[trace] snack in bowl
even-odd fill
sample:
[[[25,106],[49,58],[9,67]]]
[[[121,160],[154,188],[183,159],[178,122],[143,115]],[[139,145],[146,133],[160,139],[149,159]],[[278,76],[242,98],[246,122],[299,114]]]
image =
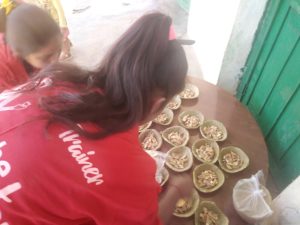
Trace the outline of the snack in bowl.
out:
[[[205,162],[211,162],[215,156],[215,152],[212,146],[206,143],[207,144],[202,145],[198,148],[195,149],[196,152],[200,159],[204,161]]]
[[[184,134],[180,133],[176,131],[172,131],[174,132],[170,132],[167,137],[168,137],[168,138],[173,145],[175,145],[179,146],[183,144],[184,140]]]
[[[223,138],[223,132],[216,126],[213,125],[209,126],[205,126],[203,129],[203,131],[206,137],[213,139],[218,140]]]
[[[242,163],[241,157],[236,153],[232,151],[230,151],[230,152],[223,155],[223,159],[222,159],[225,166],[226,167],[231,170],[234,169],[236,169],[240,167]]]
[[[226,139],[227,137],[227,131],[225,127],[221,122],[214,120],[207,120],[209,121],[205,121],[200,127],[200,131],[203,137],[209,140],[218,141],[222,141]]]
[[[197,116],[193,115],[185,115],[184,117],[183,115],[182,121],[185,126],[191,128],[198,128],[196,127],[200,125],[200,120]]]
[[[161,113],[156,117],[154,121],[159,123],[163,124],[168,122],[168,115],[165,113],[163,112]]]
[[[153,121],[150,121],[146,123],[139,126],[139,133],[140,133],[147,129],[151,126],[152,122]]]
[[[142,146],[144,150],[156,150],[161,147],[162,142],[162,140],[161,136],[156,130],[152,129],[148,129],[144,131],[139,135],[139,139]]]
[[[218,222],[219,218],[218,214],[211,210],[209,210],[205,207],[204,206],[202,212],[200,212],[199,217],[200,217],[200,221],[204,223],[206,225],[217,225],[217,220]]]
[[[197,86],[193,85],[188,83],[187,85],[186,83],[184,90],[179,94],[180,98],[185,99],[193,99],[198,97],[199,95],[199,90]]]
[[[212,192],[218,189],[223,185],[224,181],[225,180],[224,175],[220,169],[216,166],[212,164],[210,164],[205,163],[197,166],[195,168],[193,172],[193,181],[196,188],[200,191],[204,193],[207,193]]]
[[[181,198],[177,201],[175,211],[174,209],[173,215],[177,216],[178,217],[182,217],[184,218],[192,216],[195,212],[199,204],[200,199],[198,194],[196,190],[194,189],[192,193],[192,196],[188,198]]]
[[[218,144],[214,141],[209,140],[205,139],[199,139],[195,141],[192,146],[192,152],[195,157],[196,158],[200,161],[204,163],[214,163],[218,160],[219,156],[219,148]]]
[[[170,152],[169,160],[168,158],[170,164],[174,167],[178,169],[183,169],[186,165],[188,161],[188,158],[186,154],[181,154],[172,152],[171,154]]]
[[[192,206],[192,202],[187,199],[182,198],[178,200],[176,204],[175,212],[178,213],[184,213],[188,211]]]
[[[157,147],[158,145],[158,141],[153,133],[149,133],[144,139],[142,143],[142,145],[144,149],[153,149]]]
[[[199,206],[196,212],[195,213],[195,225],[227,225],[229,224],[229,220],[228,219],[225,215],[217,206],[214,202],[210,201],[204,201],[200,202]]]
[[[174,146],[181,146],[186,145],[189,139],[189,133],[185,128],[178,126],[174,126],[166,129],[162,132],[162,136],[165,141]]]
[[[244,170],[249,164],[249,159],[245,152],[243,151],[239,148],[233,146],[230,146],[223,148],[220,153],[219,160],[219,164],[221,168],[225,171],[229,173],[235,173]]]
[[[178,117],[178,120],[180,124],[184,127],[188,129],[195,129],[197,128],[203,123],[204,117],[200,112],[194,111],[185,111],[181,113],[180,113]]]
[[[218,179],[217,175],[214,171],[210,170],[205,170],[198,174],[197,176],[197,180],[199,187],[203,188],[210,189],[214,187],[218,184]]]
[[[194,91],[188,88],[184,89],[184,91],[179,95],[183,98],[193,98],[195,95]]]
[[[192,155],[190,150],[188,147],[184,146],[180,146],[178,147],[174,147],[168,151],[166,161],[166,165],[171,169],[177,172],[182,172],[187,170],[191,168],[193,161]]]
[[[161,125],[168,125],[172,122],[174,115],[173,111],[167,108],[166,108],[152,121],[154,122]]]
[[[181,104],[181,100],[179,96],[180,95],[176,95],[176,97],[175,95],[167,105],[167,109],[168,108],[172,110],[175,110],[179,108]]]

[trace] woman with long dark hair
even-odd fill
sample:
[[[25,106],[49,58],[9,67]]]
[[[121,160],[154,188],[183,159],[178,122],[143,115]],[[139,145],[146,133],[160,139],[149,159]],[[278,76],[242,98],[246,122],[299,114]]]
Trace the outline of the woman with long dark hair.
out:
[[[159,13],[154,13],[144,16],[134,23],[112,48],[96,71],[85,71],[71,65],[55,64],[42,71],[39,76],[21,88],[21,91],[7,92],[0,95],[0,199],[1,223],[29,225],[35,224],[78,225],[106,225],[110,224],[119,225],[150,225],[167,224],[178,198],[187,196],[193,185],[182,176],[170,181],[170,190],[158,201],[160,186],[155,180],[156,164],[141,147],[138,140],[138,125],[153,118],[175,94],[181,91],[184,85],[187,71],[187,63],[184,51],[177,41],[169,38],[171,18]]]

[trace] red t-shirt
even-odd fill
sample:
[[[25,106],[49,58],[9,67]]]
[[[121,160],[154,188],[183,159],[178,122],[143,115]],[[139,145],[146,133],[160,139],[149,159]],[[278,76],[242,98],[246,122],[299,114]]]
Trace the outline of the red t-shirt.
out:
[[[21,94],[4,93],[0,94],[0,225],[7,225],[124,225],[156,225],[160,224],[158,217],[158,196],[160,188],[155,179],[156,166],[154,160],[145,152],[141,148],[137,138],[138,132],[137,126],[126,132],[115,134],[103,139],[97,140],[86,139],[63,125],[57,123],[46,130],[46,120],[36,118],[44,112],[37,106],[39,94],[33,92]]]
[[[25,83],[29,78],[29,74],[27,73],[23,63],[22,62],[19,58],[14,55],[9,47],[5,42],[4,39],[4,35],[0,33],[0,92],[4,90],[8,89],[17,85]]]

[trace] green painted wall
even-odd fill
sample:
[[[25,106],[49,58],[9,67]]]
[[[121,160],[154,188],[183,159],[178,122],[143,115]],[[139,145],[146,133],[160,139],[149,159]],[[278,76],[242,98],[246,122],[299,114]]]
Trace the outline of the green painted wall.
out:
[[[190,4],[191,0],[177,0],[177,2],[182,9],[183,9],[188,13],[189,12]]]
[[[300,174],[300,0],[270,0],[268,4],[263,18],[258,29],[254,43],[246,64],[241,82],[238,88],[237,96],[243,104],[247,106],[256,119],[262,130],[269,149],[270,161],[270,170],[280,188],[284,187],[288,184]]]

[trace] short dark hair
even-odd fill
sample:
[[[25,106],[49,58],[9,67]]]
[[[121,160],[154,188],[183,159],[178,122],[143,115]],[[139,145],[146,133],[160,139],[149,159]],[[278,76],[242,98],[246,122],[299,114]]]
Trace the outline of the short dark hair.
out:
[[[162,93],[166,99],[170,99],[177,93],[183,89],[185,81],[187,69],[187,60],[182,46],[175,40],[169,40],[169,30],[171,23],[171,18],[160,13],[154,13],[144,16],[134,23],[116,43],[106,56],[97,70],[92,72],[82,70],[74,66],[57,64],[49,67],[40,73],[40,77],[51,74],[55,85],[66,84],[60,81],[68,81],[78,87],[76,92],[66,92],[50,96],[46,96],[41,99],[41,107],[50,112],[51,118],[50,122],[55,121],[60,121],[67,124],[85,136],[91,138],[101,138],[108,135],[128,129],[142,120],[150,113],[150,109],[155,92],[158,91]],[[98,126],[99,130],[95,132],[91,132],[84,130],[75,124],[82,122],[91,122]]]
[[[48,13],[41,9],[36,6],[30,4],[22,3],[15,8],[7,17],[5,35],[6,41],[11,48],[23,57],[28,55],[37,51],[46,45],[55,37],[60,34],[60,28]]]

